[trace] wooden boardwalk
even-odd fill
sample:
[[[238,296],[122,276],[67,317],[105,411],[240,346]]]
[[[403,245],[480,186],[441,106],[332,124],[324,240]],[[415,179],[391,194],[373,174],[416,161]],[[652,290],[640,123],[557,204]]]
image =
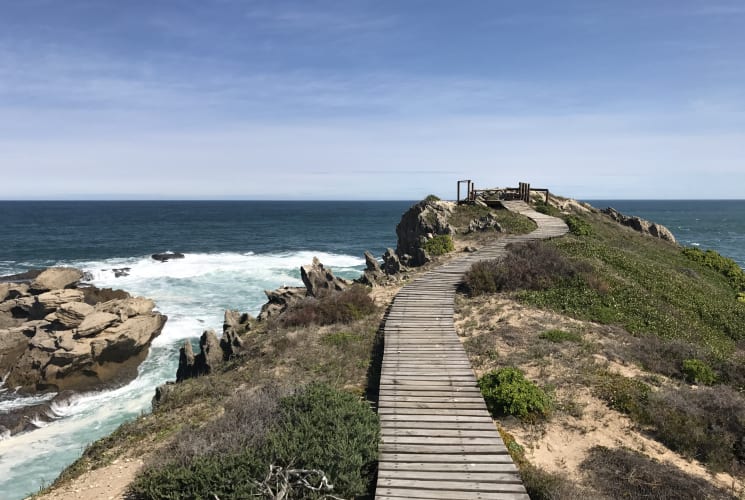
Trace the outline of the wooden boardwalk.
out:
[[[381,439],[375,500],[420,499],[486,499],[529,499],[515,466],[486,408],[468,358],[455,331],[453,321],[455,291],[464,274],[475,261],[502,256],[508,243],[561,236],[569,230],[563,221],[534,211],[521,202],[503,202],[508,209],[521,213],[536,221],[538,229],[528,235],[504,237],[474,253],[461,256],[415,279],[397,294],[387,315],[384,326],[384,346],[379,397],[379,414],[381,422]]]

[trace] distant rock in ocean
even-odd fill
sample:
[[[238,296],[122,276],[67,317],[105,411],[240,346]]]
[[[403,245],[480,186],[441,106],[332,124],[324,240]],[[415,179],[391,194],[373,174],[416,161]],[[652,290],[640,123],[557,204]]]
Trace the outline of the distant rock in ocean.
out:
[[[152,255],[151,258],[158,261],[162,262],[166,262],[169,260],[182,259],[186,256],[182,253],[176,252],[167,252],[163,253],[157,253]]]

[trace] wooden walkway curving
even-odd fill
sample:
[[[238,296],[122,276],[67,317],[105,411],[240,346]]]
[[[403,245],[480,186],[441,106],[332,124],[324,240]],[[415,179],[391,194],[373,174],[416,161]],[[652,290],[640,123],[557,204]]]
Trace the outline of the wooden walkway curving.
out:
[[[534,211],[524,202],[504,202],[506,208],[529,217],[538,223],[538,229],[527,235],[505,237],[474,253],[461,256],[415,279],[397,294],[387,315],[384,326],[384,346],[379,397],[379,414],[381,422],[381,437],[376,500],[421,499],[486,500],[529,499],[516,468],[486,408],[469,361],[454,328],[453,320],[455,291],[464,274],[475,261],[503,256],[506,244],[560,236],[569,231],[563,221]]]

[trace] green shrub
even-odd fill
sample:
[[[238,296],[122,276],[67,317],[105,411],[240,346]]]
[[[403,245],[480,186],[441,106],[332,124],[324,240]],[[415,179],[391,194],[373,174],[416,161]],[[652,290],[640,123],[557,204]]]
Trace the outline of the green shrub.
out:
[[[488,408],[492,415],[512,415],[526,421],[530,421],[550,416],[553,406],[552,398],[535,384],[525,378],[523,373],[519,369],[512,367],[506,367],[488,373],[481,377],[478,382]]]
[[[593,234],[592,227],[587,221],[577,216],[570,215],[565,218],[565,221],[571,233],[577,236],[589,236]]]
[[[452,239],[450,235],[444,234],[446,235],[437,235],[425,241],[422,247],[430,256],[439,256],[454,251],[455,247]]]
[[[342,291],[328,293],[319,298],[309,297],[292,304],[279,317],[279,321],[286,326],[306,326],[311,324],[324,325],[339,323],[351,323],[377,311],[377,307],[364,286],[360,285],[354,285]]]
[[[649,386],[643,382],[617,374],[608,372],[602,372],[597,377],[593,385],[593,391],[596,396],[603,400],[612,408],[618,411],[629,415],[633,418],[638,421],[644,420],[646,413],[646,407],[651,390]]]
[[[425,202],[428,202],[441,201],[441,198],[433,194],[428,194],[424,199]]]
[[[710,366],[703,361],[696,359],[685,359],[682,364],[682,371],[687,382],[695,384],[710,385],[714,384],[717,378],[716,375]]]
[[[718,272],[727,278],[738,291],[745,292],[745,271],[732,259],[725,257],[713,250],[709,250],[703,251],[695,247],[683,248],[682,254],[692,261],[698,262]]]
[[[544,200],[540,200],[535,202],[533,206],[534,210],[541,213],[552,216],[559,216],[561,212],[558,208],[551,204],[547,204]]]
[[[580,334],[573,332],[569,332],[562,330],[556,329],[552,329],[541,333],[539,336],[542,339],[557,343],[566,342],[581,342],[582,338]]]
[[[350,393],[336,390],[324,384],[311,384],[295,394],[280,399],[276,420],[262,441],[248,447],[227,453],[212,453],[196,456],[184,461],[175,457],[169,462],[155,464],[141,473],[129,490],[138,499],[215,498],[249,498],[258,494],[257,482],[265,480],[270,464],[301,469],[319,469],[324,471],[334,487],[333,494],[344,498],[369,494],[377,457],[377,445],[379,438],[378,418],[369,405]],[[287,498],[315,498],[319,496],[307,490],[298,489],[290,492]]]
[[[504,258],[481,261],[474,264],[465,276],[465,286],[471,296],[502,291],[523,290],[541,290],[549,287],[561,280],[572,278],[584,270],[584,266],[578,266],[561,255],[554,247],[547,245],[543,242],[531,242],[522,244],[512,244],[507,247],[508,252]]]

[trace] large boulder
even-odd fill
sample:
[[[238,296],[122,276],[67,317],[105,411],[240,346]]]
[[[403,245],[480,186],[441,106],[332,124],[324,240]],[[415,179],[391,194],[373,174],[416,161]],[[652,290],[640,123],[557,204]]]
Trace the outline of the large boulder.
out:
[[[205,330],[199,340],[200,349],[200,353],[195,355],[192,348],[190,341],[187,340],[180,351],[179,365],[177,371],[177,382],[190,378],[209,374],[219,367],[223,363],[224,359],[223,352],[216,334],[213,330]]]
[[[185,258],[185,254],[178,252],[166,252],[162,253],[157,253],[152,255],[151,258],[157,261],[162,262],[167,262],[168,260],[181,259]]]
[[[68,267],[53,267],[45,270],[34,279],[30,285],[30,290],[34,293],[40,293],[48,291],[69,288],[73,287],[83,278],[84,274],[81,270]]]
[[[454,234],[455,230],[448,222],[455,206],[454,203],[442,201],[429,201],[425,200],[416,204],[403,214],[401,220],[395,229],[398,239],[396,253],[400,259],[405,255],[409,256],[405,264],[411,266],[421,266],[427,262],[427,256],[423,249],[423,245],[429,235]]]
[[[6,384],[27,393],[43,390],[90,390],[126,382],[134,378],[153,338],[160,333],[167,317],[153,311],[154,303],[149,300],[124,294],[125,298],[94,305],[84,302],[85,296],[81,289],[60,288],[34,295],[21,295],[22,290],[16,290],[20,295],[0,303],[0,315],[5,315],[4,325],[9,322],[6,316],[10,313],[16,323],[0,330],[0,373],[7,374]],[[70,283],[69,278],[58,283]],[[59,273],[47,275],[59,277]],[[46,271],[38,276],[44,278]]]
[[[388,247],[386,251],[383,255],[383,259],[384,263],[383,268],[387,275],[393,275],[401,272],[402,268],[400,260],[394,250]]]
[[[623,225],[631,228],[643,234],[649,235],[669,242],[675,244],[676,240],[672,232],[664,226],[641,218],[636,216],[628,216],[621,213],[611,207],[606,208],[600,211],[615,221]]]

